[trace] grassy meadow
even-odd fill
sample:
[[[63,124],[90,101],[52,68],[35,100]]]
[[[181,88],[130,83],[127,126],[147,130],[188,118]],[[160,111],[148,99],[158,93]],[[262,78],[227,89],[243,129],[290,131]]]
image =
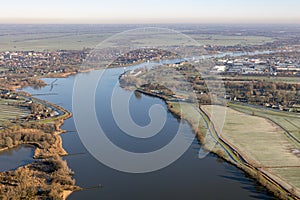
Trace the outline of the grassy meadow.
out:
[[[41,26],[30,25],[16,26],[10,25],[0,27],[0,51],[21,51],[25,50],[48,51],[63,49],[64,50],[80,50],[85,47],[94,48],[100,43],[111,36],[122,33],[129,30],[129,31],[114,38],[114,43],[107,42],[102,45],[109,46],[117,46],[120,41],[123,45],[127,43],[131,46],[142,46],[155,44],[159,44],[160,46],[183,45],[190,42],[194,44],[194,41],[176,32],[176,27],[173,27],[164,31],[158,31],[154,27],[153,31],[143,31],[143,29],[137,29],[137,31],[131,31],[144,26],[133,26],[85,25],[39,25]],[[218,32],[210,34],[199,31],[199,33],[193,34],[186,32],[186,35],[197,41],[201,45],[218,45],[229,46],[239,44],[243,46],[249,45],[262,44],[268,42],[274,41],[272,37],[256,36],[220,35]]]
[[[282,180],[285,180],[294,187],[300,189],[300,183],[299,178],[294,178],[300,176],[300,153],[298,152],[300,149],[300,144],[294,141],[286,135],[283,129],[268,119],[236,111],[230,108],[226,108],[226,118],[223,129],[219,134],[234,147],[239,150],[245,158],[256,166],[270,172],[271,176],[278,177]],[[212,106],[201,106],[206,113],[211,113]],[[214,110],[222,109],[225,107],[217,106],[213,106]],[[214,122],[214,117],[211,118]]]
[[[272,121],[283,128],[285,130],[299,141],[300,141],[300,115],[296,113],[284,112],[282,112],[270,109],[264,108],[260,108],[254,107],[238,104],[230,104],[230,107],[238,111],[251,115],[253,115],[266,118]]]

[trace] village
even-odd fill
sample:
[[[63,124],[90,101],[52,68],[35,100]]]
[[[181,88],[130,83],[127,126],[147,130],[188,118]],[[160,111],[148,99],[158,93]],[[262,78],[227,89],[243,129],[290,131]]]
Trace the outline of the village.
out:
[[[85,50],[80,51],[60,50],[61,51],[47,52],[23,51],[14,51],[0,52],[0,70],[0,76],[2,77],[14,75],[40,76],[52,74],[64,73],[77,70],[73,67],[80,65],[82,63],[88,52],[89,51]]]

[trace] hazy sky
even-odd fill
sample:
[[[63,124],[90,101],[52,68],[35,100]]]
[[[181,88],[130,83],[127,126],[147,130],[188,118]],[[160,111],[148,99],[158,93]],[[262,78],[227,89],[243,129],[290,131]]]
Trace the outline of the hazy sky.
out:
[[[53,0],[7,0],[1,2],[0,23],[177,23],[187,22],[190,23],[300,23],[300,0],[146,0]]]

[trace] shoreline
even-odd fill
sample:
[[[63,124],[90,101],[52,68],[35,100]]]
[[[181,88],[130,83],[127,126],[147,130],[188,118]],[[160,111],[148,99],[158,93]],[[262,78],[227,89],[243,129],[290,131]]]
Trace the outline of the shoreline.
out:
[[[62,115],[52,119],[56,127],[58,127],[58,130],[52,133],[54,136],[60,136],[58,137],[57,137],[58,141],[58,147],[60,147],[58,151],[63,152],[62,156],[69,155],[63,147],[62,142],[62,137],[61,139],[60,134],[66,133],[66,130],[64,130],[60,128],[64,123],[65,120],[70,118],[72,117],[72,113],[71,113],[65,109],[59,106],[46,101],[43,101],[48,105],[50,105],[54,107],[63,113]],[[40,148],[40,144],[37,142],[25,142],[9,147],[5,147],[0,149],[0,152],[15,148],[19,146],[29,144],[27,145],[32,145],[38,148]],[[32,129],[27,128],[26,130],[30,131]],[[39,120],[39,122],[43,122],[43,120]],[[34,122],[30,122],[28,123],[32,123]],[[48,120],[50,119],[45,119]],[[34,98],[33,96],[32,98]]]
[[[63,193],[63,198],[62,196],[63,200],[65,200],[75,191],[68,190],[64,190]]]
[[[290,183],[286,181],[285,181],[280,177],[278,175],[271,172],[263,167],[261,167],[259,163],[251,158],[249,158],[250,156],[246,153],[248,152],[244,152],[235,145],[230,142],[229,142],[227,138],[222,137],[222,135],[218,134],[218,136],[221,141],[221,142],[230,147],[235,154],[240,158],[243,158],[238,162],[234,162],[230,159],[227,161],[229,162],[241,169],[247,173],[253,178],[259,182],[259,183],[265,187],[277,197],[281,199],[299,199],[299,193],[291,193],[290,189],[294,187]],[[200,108],[201,112],[202,112],[206,115],[208,119],[210,119],[209,115],[204,108]],[[218,132],[215,127],[214,121],[210,121],[212,124],[216,132]],[[271,123],[273,123],[272,120]]]
[[[289,199],[294,199],[299,200],[299,197],[292,194],[290,192],[287,188],[290,184],[275,175],[271,175],[266,171],[262,169],[260,171],[255,165],[255,164],[248,161],[247,162],[248,158],[231,144],[226,141],[227,140],[219,136],[219,139],[229,147],[231,148],[231,153],[235,154],[238,158],[242,158],[239,162],[235,162],[231,159],[229,157],[225,157],[224,153],[219,151],[220,150],[211,149],[210,153],[212,153],[216,155],[220,158],[235,166],[243,171],[249,175],[263,186],[276,197],[283,198],[279,195],[283,195]],[[196,136],[197,139],[204,148],[207,149],[203,142],[203,138],[200,128],[194,127],[192,123],[188,119],[183,117],[179,111],[173,108],[172,104],[166,96],[144,91],[140,89],[136,89],[136,91],[146,95],[158,98],[163,100],[167,106],[169,111],[177,117],[184,120],[188,122]],[[199,108],[206,116],[210,119],[206,112]],[[218,143],[225,149],[219,142]],[[214,128],[213,121],[212,123]]]
[[[36,121],[29,121],[28,124],[43,123],[49,120],[56,127],[56,131],[51,133],[55,139],[55,141],[47,152],[43,152],[43,148],[39,142],[23,142],[13,146],[9,147],[1,148],[0,151],[1,152],[16,148],[23,145],[32,145],[33,149],[33,159],[47,159],[56,156],[62,157],[68,155],[68,153],[63,147],[63,143],[62,139],[61,134],[66,133],[66,130],[60,129],[66,119],[72,118],[72,113],[58,105],[54,104],[53,103],[30,96],[32,98],[39,102],[47,105],[52,107],[61,113],[60,115],[55,117]],[[61,198],[65,200],[75,191],[82,189],[78,186],[75,185],[69,188],[62,191]],[[26,170],[32,164],[25,164],[13,170],[9,170],[6,172],[11,172],[22,171]],[[37,129],[24,128],[23,131],[28,132],[32,131]],[[68,77],[75,74],[66,74],[63,76]],[[13,89],[22,89],[20,87]],[[2,171],[1,174],[5,173],[5,171]]]

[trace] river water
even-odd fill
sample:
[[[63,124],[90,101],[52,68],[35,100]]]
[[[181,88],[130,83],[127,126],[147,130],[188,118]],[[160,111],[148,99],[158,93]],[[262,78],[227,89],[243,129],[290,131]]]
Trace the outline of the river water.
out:
[[[195,141],[181,158],[166,168],[154,172],[142,174],[131,174],[117,171],[106,166],[91,156],[81,142],[75,127],[73,118],[66,120],[62,128],[68,131],[67,133],[62,135],[63,141],[63,146],[70,155],[65,157],[69,166],[75,173],[74,177],[77,184],[86,190],[75,192],[69,197],[70,200],[95,199],[116,200],[121,199],[125,200],[140,199],[146,200],[155,199],[233,199],[241,200],[256,199],[273,199],[273,197],[261,186],[254,180],[250,178],[242,171],[218,158],[212,154],[203,159],[198,159],[198,153],[200,146],[195,138],[189,138]],[[150,121],[148,111],[151,106],[157,104],[161,105],[167,112],[167,119],[164,127],[160,132],[158,137],[153,137],[146,142],[126,136],[118,127],[114,121],[109,104],[105,99],[111,95],[119,76],[123,71],[123,69],[107,69],[102,79],[102,86],[97,88],[96,97],[96,108],[99,123],[103,126],[106,133],[114,143],[124,149],[135,152],[145,152],[161,148],[172,139],[179,125],[178,119],[169,112],[167,110],[165,103],[160,99],[143,95],[140,96],[132,95],[130,101],[130,113],[134,121],[141,126],[147,125]],[[23,89],[32,94],[44,94],[51,93],[57,95],[49,95],[39,96],[37,97],[61,106],[72,112],[72,93],[75,76],[65,78],[61,78],[56,81],[54,85],[42,88],[38,91],[32,88]],[[120,97],[119,101],[122,102],[122,95],[126,94],[131,96],[132,92],[117,88],[115,91]],[[89,79],[95,72],[75,75]],[[192,131],[189,126],[185,123],[183,132],[188,133]],[[52,83],[55,79],[44,79],[48,84]],[[100,189],[95,189],[100,183],[104,187]],[[92,130],[86,130],[86,134],[90,134]]]

